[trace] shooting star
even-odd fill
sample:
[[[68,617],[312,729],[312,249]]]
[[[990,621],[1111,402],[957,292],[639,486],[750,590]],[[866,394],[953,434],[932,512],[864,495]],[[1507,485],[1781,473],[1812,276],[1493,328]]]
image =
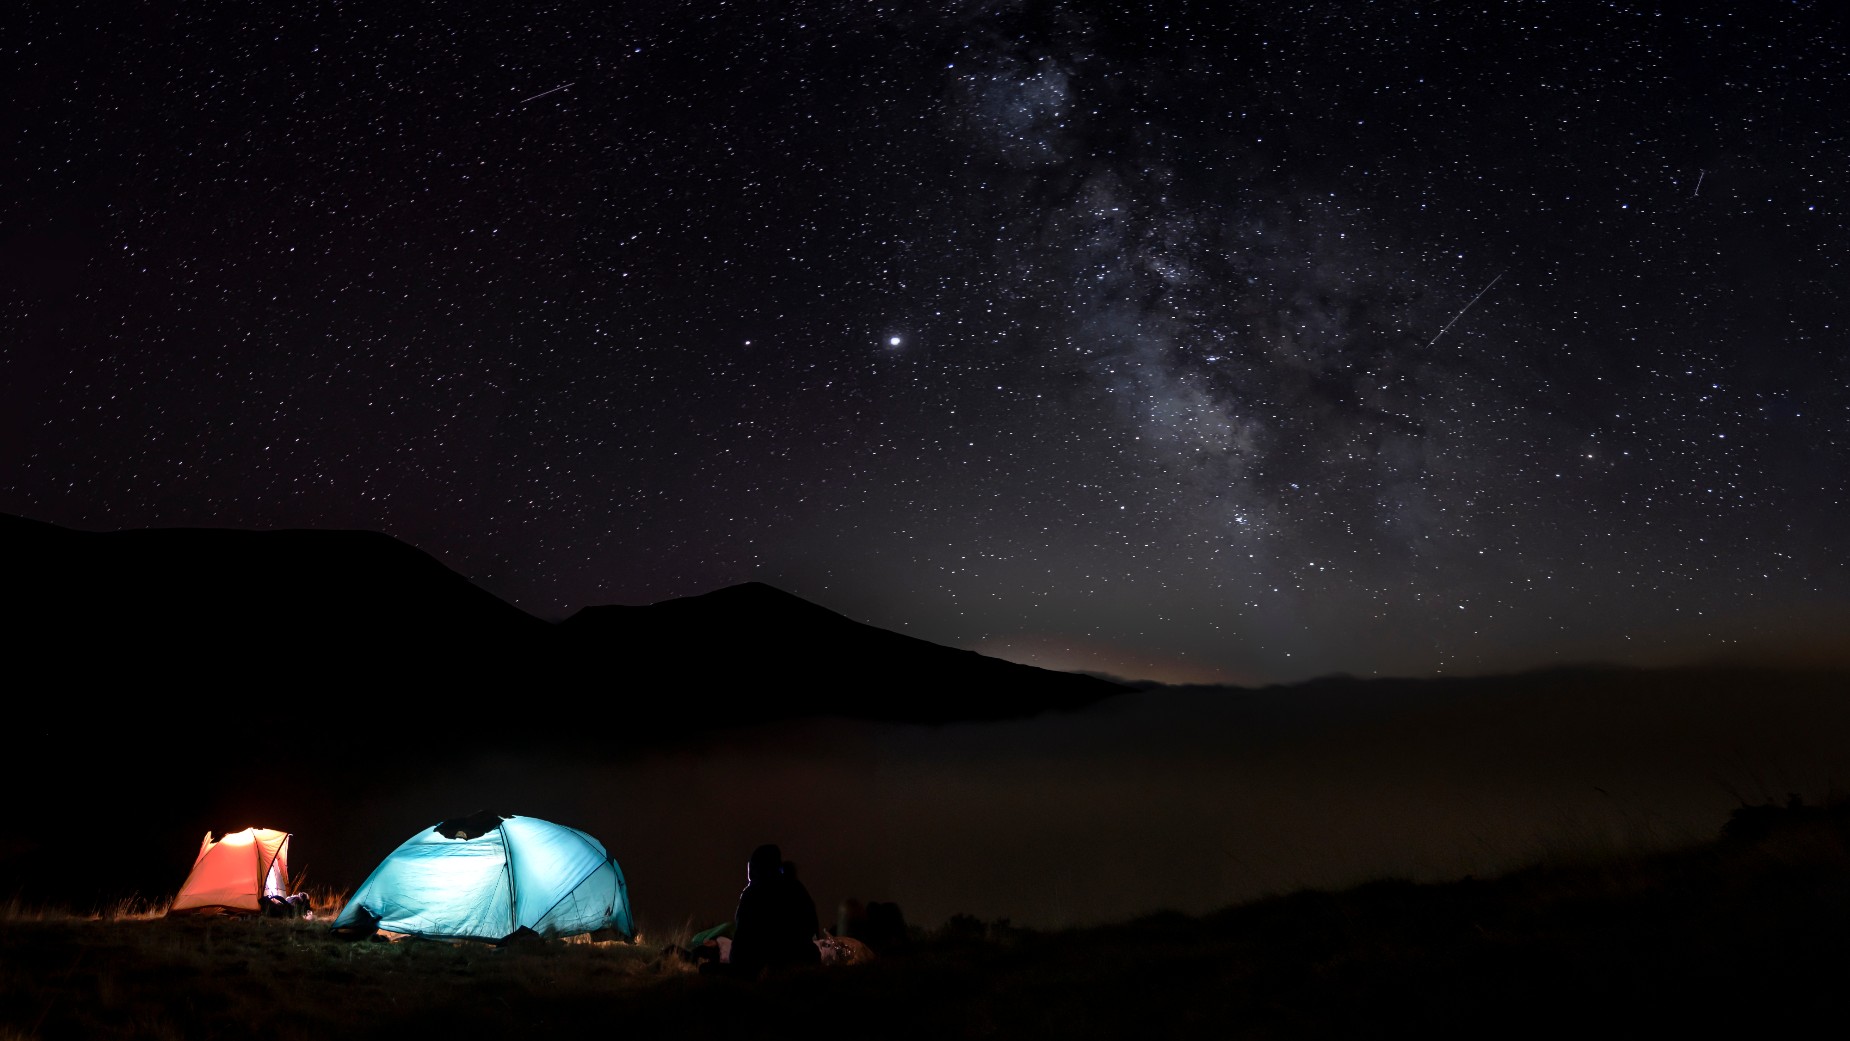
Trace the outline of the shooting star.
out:
[[[1429,349],[1448,330],[1483,296],[1503,277],[1503,273],[1499,273],[1450,320],[1439,331],[1428,344]]]
[[[546,91],[528,98],[518,103],[523,105],[561,90],[567,89],[575,84],[568,83],[550,89]]]
[[[1699,170],[1699,179],[1692,194],[1692,198],[1699,196],[1700,191],[1703,181],[1706,177],[1706,170]]]

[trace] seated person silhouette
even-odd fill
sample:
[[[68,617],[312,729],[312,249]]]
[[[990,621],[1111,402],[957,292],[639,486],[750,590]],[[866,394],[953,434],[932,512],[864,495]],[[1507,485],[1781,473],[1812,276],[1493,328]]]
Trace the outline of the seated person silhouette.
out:
[[[738,900],[727,973],[747,978],[757,978],[767,971],[791,967],[820,965],[820,953],[814,942],[819,930],[817,914],[811,895],[784,862],[778,845],[766,844],[754,851],[747,865],[747,883]]]

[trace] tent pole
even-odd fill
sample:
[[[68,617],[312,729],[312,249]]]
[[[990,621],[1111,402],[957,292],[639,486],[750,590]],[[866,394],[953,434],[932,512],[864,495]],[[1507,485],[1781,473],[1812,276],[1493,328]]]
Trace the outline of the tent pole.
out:
[[[260,915],[264,909],[264,882],[267,876],[267,868],[264,862],[264,851],[262,842],[258,835],[258,829],[252,828],[250,832],[258,871],[257,875],[256,892],[254,896],[255,909]]]
[[[506,853],[506,868],[508,880],[509,900],[509,926],[507,935],[511,935],[520,927],[518,917],[518,896],[514,865],[514,853],[511,833],[505,826],[505,818],[496,826],[501,832]]]
[[[292,833],[284,833],[282,839],[276,847],[276,852],[272,855],[270,866],[266,868],[263,877],[267,885],[268,871],[273,869],[278,860],[282,860],[286,863],[285,852],[292,837]],[[287,897],[290,882],[286,875],[281,881],[282,895]]]

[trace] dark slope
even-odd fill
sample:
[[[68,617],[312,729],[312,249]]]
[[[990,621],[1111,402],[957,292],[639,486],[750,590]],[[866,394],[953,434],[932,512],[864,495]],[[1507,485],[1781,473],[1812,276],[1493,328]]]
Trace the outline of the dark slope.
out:
[[[267,695],[331,683],[414,682],[431,677],[500,672],[544,637],[548,625],[482,590],[426,554],[385,535],[368,531],[168,529],[86,533],[11,516],[0,516],[0,533],[8,576],[3,605],[4,632],[20,651],[13,663],[47,683],[183,684],[191,691],[216,695],[238,691],[254,714],[276,704]]]
[[[1039,669],[937,644],[863,624],[769,585],[751,582],[702,595],[666,601],[644,607],[603,606],[584,609],[559,625],[569,655],[586,674],[604,676],[612,685],[688,688],[727,693],[730,700],[717,714],[734,721],[753,722],[787,715],[791,704],[805,705],[806,714],[829,714],[868,719],[931,722],[1021,717],[1052,709],[1075,709],[1130,689],[1097,678]],[[715,716],[716,705],[687,706],[695,715]]]
[[[147,529],[102,533],[80,532],[18,517],[0,516],[0,541],[9,579],[0,602],[0,630],[14,647],[13,669],[39,691],[75,684],[128,691],[177,685],[200,726],[208,709],[255,722],[299,696],[366,695],[359,725],[388,731],[410,725],[438,737],[468,736],[471,726],[457,710],[474,701],[547,693],[572,699],[612,699],[626,711],[690,725],[831,714],[921,722],[997,718],[1079,707],[1128,688],[1095,679],[1010,663],[864,625],[767,585],[752,583],[648,606],[589,607],[558,626],[539,620],[484,591],[425,553],[377,532],[328,530]],[[185,730],[189,721],[134,712],[135,723]],[[740,714],[715,713],[715,703],[742,706]],[[71,706],[54,698],[40,705],[55,712]]]

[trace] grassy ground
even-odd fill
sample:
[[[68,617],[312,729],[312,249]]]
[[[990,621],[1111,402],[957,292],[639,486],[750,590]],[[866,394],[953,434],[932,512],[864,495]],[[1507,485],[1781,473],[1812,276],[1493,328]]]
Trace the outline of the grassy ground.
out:
[[[1850,812],[1768,809],[1740,815],[1728,838],[1709,846],[1647,858],[1540,866],[1502,878],[1421,885],[1386,880],[1343,892],[1302,892],[1199,917],[1161,915],[1085,931],[1035,932],[959,917],[864,966],[808,971],[757,983],[702,977],[655,945],[556,942],[501,948],[481,944],[349,942],[328,935],[325,897],[320,920],[163,918],[143,908],[87,917],[15,907],[0,912],[0,1038],[229,1038],[510,1037],[562,1030],[609,1036],[754,1037],[830,1034],[848,1038],[1131,1037],[1346,1038],[1384,1036],[1660,1036],[1679,1031],[1791,1033],[1812,1016],[1839,1023],[1850,1009]]]

